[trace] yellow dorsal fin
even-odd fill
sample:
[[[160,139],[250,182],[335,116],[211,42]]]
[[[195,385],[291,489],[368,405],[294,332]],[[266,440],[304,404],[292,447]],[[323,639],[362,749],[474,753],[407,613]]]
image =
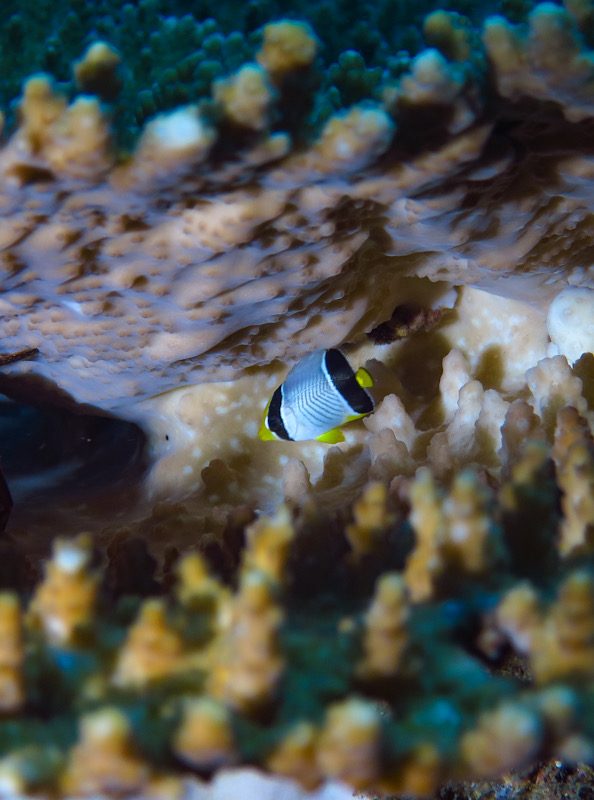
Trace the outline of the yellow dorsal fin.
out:
[[[374,382],[372,377],[368,371],[362,367],[357,370],[356,377],[357,383],[363,388],[370,388],[374,386]]]
[[[340,442],[345,441],[345,438],[342,432],[337,427],[317,437],[318,441],[326,443],[333,444]]]
[[[365,413],[359,413],[361,414],[356,414],[350,415],[348,416],[346,422],[351,422],[360,419],[368,415]]]

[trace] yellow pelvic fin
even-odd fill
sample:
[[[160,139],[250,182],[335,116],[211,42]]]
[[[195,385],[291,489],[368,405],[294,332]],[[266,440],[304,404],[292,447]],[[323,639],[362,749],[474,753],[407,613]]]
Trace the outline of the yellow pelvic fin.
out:
[[[317,437],[317,441],[326,443],[333,444],[340,442],[345,441],[345,437],[339,428],[335,428]]]
[[[370,388],[374,386],[374,382],[372,377],[368,371],[362,367],[357,370],[356,377],[355,375],[358,384],[363,388]]]
[[[259,438],[263,441],[271,441],[276,439],[275,435],[266,427],[265,423],[262,424],[258,432]]]

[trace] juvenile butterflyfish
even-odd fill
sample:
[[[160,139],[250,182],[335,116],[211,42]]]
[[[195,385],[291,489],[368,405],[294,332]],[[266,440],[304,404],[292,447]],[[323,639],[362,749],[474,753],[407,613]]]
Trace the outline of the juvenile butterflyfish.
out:
[[[355,372],[340,349],[326,349],[313,352],[293,366],[285,380],[275,391],[265,409],[263,422],[259,432],[260,438],[265,441],[274,439],[299,441],[315,439],[327,443],[345,441],[340,427],[373,411],[375,403],[367,388],[373,387],[373,379],[366,369],[360,368]]]

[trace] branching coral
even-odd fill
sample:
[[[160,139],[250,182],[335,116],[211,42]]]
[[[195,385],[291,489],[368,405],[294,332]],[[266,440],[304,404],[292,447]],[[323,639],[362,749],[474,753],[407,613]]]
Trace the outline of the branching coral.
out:
[[[9,593],[0,595],[0,708],[3,713],[15,711],[21,707],[24,701],[24,691],[23,678],[21,670],[24,658],[21,611],[18,599]]]
[[[197,552],[180,558],[176,582],[165,598],[145,600],[137,610],[97,605],[74,620],[71,608],[79,604],[80,586],[87,583],[101,597],[103,581],[95,566],[81,559],[76,583],[64,569],[66,542],[60,544],[22,622],[16,598],[4,597],[7,617],[2,676],[20,680],[16,700],[3,708],[12,715],[13,733],[0,761],[0,776],[25,794],[54,786],[71,793],[116,792],[127,796],[180,791],[180,778],[241,764],[262,767],[309,788],[334,779],[365,792],[427,796],[445,779],[490,775],[517,768],[546,753],[589,759],[594,750],[594,732],[590,717],[579,712],[591,702],[594,665],[594,586],[591,542],[583,546],[579,570],[568,557],[558,530],[564,524],[551,489],[551,450],[541,442],[525,442],[501,487],[490,488],[463,472],[444,491],[432,486],[425,469],[405,481],[410,512],[400,497],[371,485],[352,509],[353,523],[345,528],[344,514],[329,513],[311,498],[291,513],[286,507],[247,526],[229,580],[221,580]],[[38,738],[36,716],[55,734],[50,744]],[[374,531],[363,552],[354,531],[366,526]],[[509,667],[510,647],[534,680]],[[540,564],[527,561],[526,542],[542,551]],[[70,543],[71,552],[85,552],[85,539]],[[555,446],[557,457],[564,457],[559,437]],[[575,412],[563,410],[560,423]],[[40,628],[38,619],[53,621]]]
[[[30,609],[31,623],[40,627],[51,642],[66,644],[73,642],[81,627],[90,624],[93,614],[96,599],[97,577],[88,569],[91,558],[91,543],[89,537],[82,535],[73,541],[57,539],[54,544],[54,559],[47,564],[45,577],[35,593]]]

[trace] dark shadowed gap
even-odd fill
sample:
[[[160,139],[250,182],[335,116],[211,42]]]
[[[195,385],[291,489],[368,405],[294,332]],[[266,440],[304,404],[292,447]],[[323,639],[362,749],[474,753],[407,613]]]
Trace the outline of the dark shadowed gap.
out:
[[[120,490],[137,482],[146,470],[146,436],[139,426],[131,422],[111,417],[82,414],[45,404],[37,405],[14,401],[0,394],[0,464],[16,505],[31,502],[43,504],[58,495],[85,500],[97,495]]]

